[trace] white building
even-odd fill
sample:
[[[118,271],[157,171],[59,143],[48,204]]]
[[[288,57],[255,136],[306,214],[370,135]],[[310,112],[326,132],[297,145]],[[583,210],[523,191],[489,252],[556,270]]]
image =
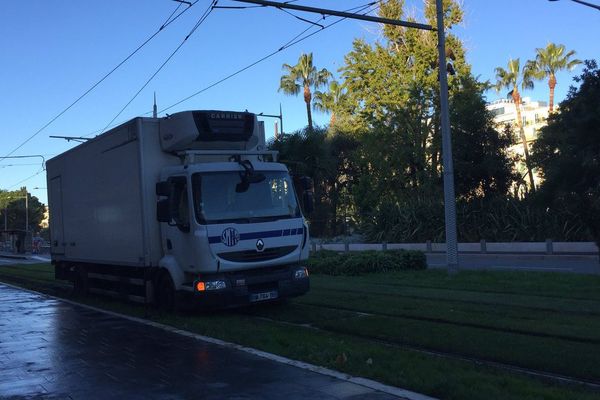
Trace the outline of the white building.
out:
[[[540,101],[534,101],[526,97],[522,99],[521,112],[522,124],[529,149],[531,149],[531,144],[536,140],[540,129],[545,126],[549,112],[549,108],[546,102]],[[513,125],[513,131],[516,137],[516,144],[509,149],[514,154],[519,154],[524,161],[524,150],[520,135],[517,129],[516,124],[517,114],[515,105],[513,99],[500,99],[487,104],[487,109],[493,113],[494,117],[494,121],[498,124],[498,128],[501,129],[507,124]],[[523,161],[514,167],[524,177],[527,171]],[[534,172],[534,181],[538,187],[540,181],[540,177]]]

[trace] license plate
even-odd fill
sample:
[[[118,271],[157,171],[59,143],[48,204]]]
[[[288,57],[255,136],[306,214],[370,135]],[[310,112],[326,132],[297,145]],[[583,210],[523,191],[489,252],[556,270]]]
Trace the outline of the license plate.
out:
[[[268,292],[256,293],[250,294],[250,301],[252,302],[263,301],[272,299],[276,299],[278,296],[278,292],[276,291],[270,291]]]

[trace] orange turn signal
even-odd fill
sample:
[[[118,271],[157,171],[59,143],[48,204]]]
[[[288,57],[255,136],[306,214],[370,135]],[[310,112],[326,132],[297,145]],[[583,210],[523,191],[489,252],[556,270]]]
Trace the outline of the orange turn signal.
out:
[[[200,281],[196,283],[196,290],[199,291],[205,291],[205,283]]]

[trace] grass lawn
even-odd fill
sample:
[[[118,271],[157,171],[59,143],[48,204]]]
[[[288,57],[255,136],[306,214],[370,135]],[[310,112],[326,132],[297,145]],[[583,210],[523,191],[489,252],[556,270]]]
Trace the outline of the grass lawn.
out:
[[[581,386],[561,384],[496,367],[489,363],[480,364],[464,359],[472,358],[576,378],[600,383],[600,277],[569,274],[514,272],[462,272],[449,278],[443,270],[425,270],[347,277],[312,275],[310,294],[279,305],[266,305],[233,311],[206,313],[159,314],[152,310],[150,317],[144,307],[97,297],[77,299],[85,303],[119,312],[146,318],[188,330],[379,381],[445,399],[600,399],[600,391]],[[0,266],[0,280],[63,297],[70,297],[69,285],[53,279],[53,271],[48,264]],[[415,349],[444,353],[446,358]]]

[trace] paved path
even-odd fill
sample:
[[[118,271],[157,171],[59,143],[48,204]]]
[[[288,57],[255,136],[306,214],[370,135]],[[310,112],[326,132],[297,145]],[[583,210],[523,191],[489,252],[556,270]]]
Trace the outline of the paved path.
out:
[[[215,345],[126,319],[0,284],[0,399],[7,399],[192,399],[364,399],[381,400],[398,398],[360,385],[273,361],[237,350]]]
[[[0,266],[5,265],[25,264],[46,263],[50,263],[51,260],[49,255],[22,255],[16,256],[12,254],[4,253],[0,252]]]

